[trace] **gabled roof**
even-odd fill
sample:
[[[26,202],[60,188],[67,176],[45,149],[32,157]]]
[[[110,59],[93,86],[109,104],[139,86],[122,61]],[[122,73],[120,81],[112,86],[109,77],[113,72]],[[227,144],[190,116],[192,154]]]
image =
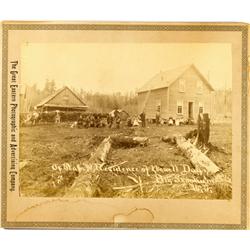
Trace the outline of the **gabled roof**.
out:
[[[194,64],[190,64],[184,66],[158,73],[145,84],[137,91],[138,93],[142,92],[146,92],[146,91],[158,89],[168,87],[184,74],[188,69],[193,68],[196,72],[202,79],[207,86],[212,90],[214,90],[210,83],[207,80],[196,67]]]
[[[41,102],[36,105],[36,107],[39,107],[45,105],[53,99],[62,92],[66,89],[67,89],[81,102],[83,107],[87,107],[87,106],[79,96],[68,87],[66,86],[58,90],[54,93],[43,99]]]

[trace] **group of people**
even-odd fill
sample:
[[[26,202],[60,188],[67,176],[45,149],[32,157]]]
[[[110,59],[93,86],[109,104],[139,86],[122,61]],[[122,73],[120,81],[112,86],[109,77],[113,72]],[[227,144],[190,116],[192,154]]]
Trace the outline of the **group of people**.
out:
[[[114,110],[104,116],[100,114],[90,114],[84,117],[82,116],[84,115],[80,115],[78,120],[75,123],[76,127],[79,128],[89,128],[93,127],[95,128],[99,128],[107,126],[110,128],[114,126],[117,128],[120,128],[121,120],[120,112],[118,110]]]
[[[122,117],[122,110],[116,109],[107,114],[96,113],[88,114],[83,115],[83,114],[79,115],[79,118],[73,123],[71,127],[84,128],[99,128],[107,126],[110,128],[115,128],[119,129],[121,125],[122,120],[126,122],[127,127],[136,127],[140,126],[145,129],[146,125],[146,114],[144,110],[138,115],[132,117],[127,114],[127,118]],[[156,123],[157,126],[161,124],[166,124],[170,126],[176,125],[177,126],[183,124],[192,124],[182,118],[178,118],[174,119],[173,117],[169,117],[169,119],[165,120],[161,119],[159,110],[157,110],[155,115],[155,119],[151,120]],[[32,113],[28,114],[24,122],[25,125],[30,121],[32,125],[36,125],[40,119],[42,119],[42,115],[36,111]],[[54,118],[54,122],[57,124],[61,123],[61,115],[59,111],[56,111]]]
[[[146,127],[146,116],[144,112],[143,112],[138,116],[140,117],[133,117],[131,118],[127,113],[127,119],[122,118],[122,111],[117,109],[115,109],[103,117],[99,114],[95,114],[89,115],[83,118],[82,114],[77,121],[76,121],[72,127],[83,128],[88,128],[93,127],[98,128],[107,126],[110,128],[114,128],[119,129],[121,126],[122,121],[125,121],[128,127],[139,126],[140,126],[140,122],[142,127]]]
[[[185,119],[182,117],[175,117],[177,118],[170,117],[167,119],[162,119],[159,110],[157,110],[155,115],[155,119],[148,120],[154,123],[154,121],[157,126],[161,125],[166,124],[169,126],[173,126],[175,125],[177,126],[187,124],[193,124],[193,120],[191,119]],[[146,116],[145,111],[144,111],[140,113],[139,118],[139,123],[135,125],[138,125],[138,127],[140,122],[142,127],[146,127]],[[133,126],[134,124],[129,121],[130,125]]]
[[[140,116],[129,117],[127,120],[127,126],[130,127],[136,127],[140,126],[140,123],[142,127],[146,127],[146,116],[145,112],[143,112],[138,115]]]
[[[96,128],[105,127],[106,124],[105,123],[101,115],[99,114],[91,114],[84,117],[81,114],[77,122],[77,127],[80,128],[88,128],[92,127]]]

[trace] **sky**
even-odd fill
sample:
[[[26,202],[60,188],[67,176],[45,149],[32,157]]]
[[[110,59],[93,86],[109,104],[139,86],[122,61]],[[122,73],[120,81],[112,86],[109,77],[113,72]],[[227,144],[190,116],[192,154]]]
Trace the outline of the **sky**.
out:
[[[215,89],[231,88],[232,84],[232,59],[231,44],[221,43],[23,43],[21,50],[21,83],[30,85],[37,84],[38,88],[42,89],[47,79],[56,81],[57,89],[66,85],[75,89],[102,93],[123,92],[121,93],[137,90],[156,74],[162,71],[193,63],[209,81]]]

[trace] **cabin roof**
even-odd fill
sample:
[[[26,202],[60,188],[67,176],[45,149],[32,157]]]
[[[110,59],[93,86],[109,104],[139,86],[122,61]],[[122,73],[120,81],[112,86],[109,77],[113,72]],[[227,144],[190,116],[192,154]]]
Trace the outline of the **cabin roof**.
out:
[[[45,98],[39,103],[35,106],[37,107],[46,106],[48,106],[48,103],[58,95],[62,92],[67,89],[82,103],[82,107],[87,107],[87,106],[79,96],[68,87],[66,86],[58,90],[54,93]]]
[[[206,85],[213,91],[214,90],[212,86],[208,81],[201,73],[194,64],[190,64],[184,66],[162,72],[162,71],[157,74],[153,77],[147,82],[137,91],[138,93],[142,92],[146,92],[152,90],[168,87],[172,84],[185,73],[188,69],[193,68],[196,72],[203,80]]]

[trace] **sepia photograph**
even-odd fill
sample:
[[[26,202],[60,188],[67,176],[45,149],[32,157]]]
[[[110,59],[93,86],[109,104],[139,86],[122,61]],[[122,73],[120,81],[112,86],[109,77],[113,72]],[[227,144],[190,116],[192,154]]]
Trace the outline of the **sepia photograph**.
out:
[[[4,22],[3,27],[3,91],[3,111],[2,186],[2,224],[8,228],[121,228],[222,229],[245,228],[247,224],[247,133],[248,25],[243,23],[136,23],[38,22]]]
[[[0,243],[11,248],[40,249],[54,248],[62,250],[82,246],[92,249],[108,248],[121,250],[131,248],[147,250],[164,246],[176,249],[234,249],[248,244],[249,236],[246,232],[250,227],[249,159],[250,75],[250,37],[249,8],[243,0],[229,2],[224,0],[211,2],[183,1],[119,1],[79,0],[54,2],[47,0],[41,1],[1,1],[0,15],[1,99],[1,128]]]
[[[20,129],[19,134],[19,193],[21,197],[50,197],[129,198],[227,200],[232,200],[232,48],[230,43],[194,42],[185,43],[157,42],[95,42],[91,43],[85,42],[78,43],[56,42],[33,43],[29,41],[22,43],[20,51],[19,122]]]

